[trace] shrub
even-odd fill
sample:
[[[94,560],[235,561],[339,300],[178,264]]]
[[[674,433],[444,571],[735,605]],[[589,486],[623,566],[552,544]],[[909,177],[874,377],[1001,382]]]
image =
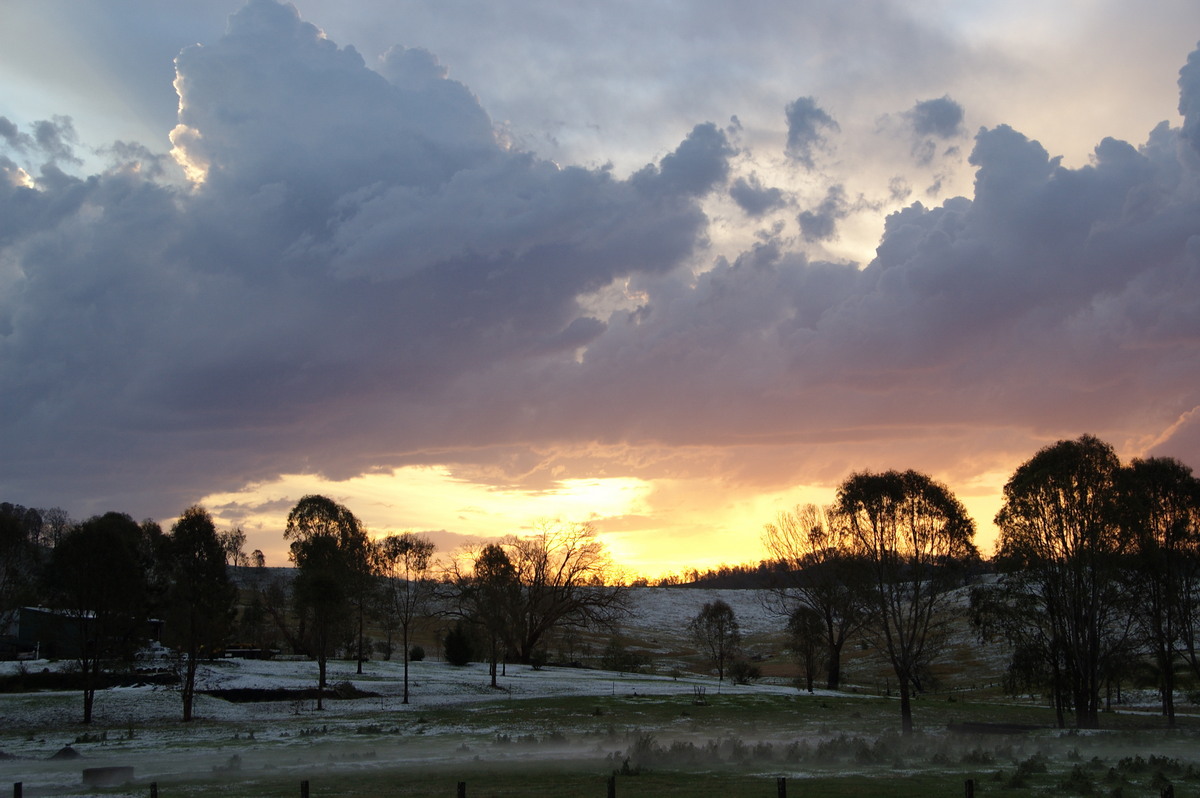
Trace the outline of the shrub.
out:
[[[761,677],[761,669],[756,665],[744,658],[738,658],[731,663],[729,670],[730,677],[734,684],[739,684],[743,685],[748,684]]]
[[[409,661],[414,662],[424,661],[426,653],[423,647],[419,645],[414,645],[410,648],[409,655]]]
[[[457,666],[465,666],[473,660],[475,655],[470,634],[460,620],[448,631],[444,640],[445,657],[448,663]]]

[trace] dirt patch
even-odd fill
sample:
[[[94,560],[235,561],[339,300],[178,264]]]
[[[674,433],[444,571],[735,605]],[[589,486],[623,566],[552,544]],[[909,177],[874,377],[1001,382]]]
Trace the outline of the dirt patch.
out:
[[[306,700],[317,700],[318,690],[314,688],[232,688],[203,691],[206,695],[234,703],[272,702]],[[341,684],[324,689],[321,694],[324,699],[346,700],[379,697],[378,693],[361,690],[353,685]]]

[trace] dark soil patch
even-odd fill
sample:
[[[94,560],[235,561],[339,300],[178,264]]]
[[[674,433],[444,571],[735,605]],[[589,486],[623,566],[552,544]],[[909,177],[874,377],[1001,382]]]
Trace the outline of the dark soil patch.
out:
[[[83,689],[83,677],[77,672],[43,670],[35,672],[18,673],[0,677],[0,693],[17,693],[47,691],[75,691]],[[161,670],[143,671],[105,672],[94,676],[94,684],[98,690],[116,687],[132,687],[148,685],[172,685],[178,683],[178,678],[174,672]]]
[[[318,699],[318,690],[313,688],[235,688],[204,691],[204,694],[234,703],[244,703],[282,701],[313,700]],[[338,699],[345,700],[378,697],[378,693],[361,690],[353,686],[340,685],[325,689],[322,693],[323,699]]]
[[[947,725],[950,732],[977,734],[991,734],[1000,735],[1023,734],[1046,730],[1046,726],[1026,724],[997,722],[993,723],[987,722],[962,722]]]

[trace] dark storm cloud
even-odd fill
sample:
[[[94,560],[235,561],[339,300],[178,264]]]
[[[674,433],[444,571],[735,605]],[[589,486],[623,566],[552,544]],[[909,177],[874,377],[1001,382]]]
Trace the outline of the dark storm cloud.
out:
[[[809,242],[829,241],[837,236],[837,222],[849,216],[850,206],[846,199],[844,187],[839,184],[830,187],[822,201],[814,208],[802,212],[797,216],[803,238]]]
[[[725,181],[732,149],[714,125],[698,125],[675,150],[629,183],[602,171],[562,168],[498,146],[487,117],[465,86],[449,79],[429,52],[397,48],[372,72],[352,48],[339,48],[287,6],[256,0],[231,18],[227,35],[209,46],[188,48],[177,59],[180,114],[173,140],[183,161],[206,175],[203,184],[189,193],[148,180],[136,146],[111,148],[126,163],[85,181],[64,175],[49,162],[36,174],[37,190],[6,182],[0,200],[5,262],[0,317],[5,436],[20,457],[6,458],[1,482],[14,493],[52,492],[47,473],[97,500],[150,489],[160,492],[153,512],[166,513],[196,491],[302,468],[347,475],[409,447],[404,421],[467,371],[575,350],[603,332],[605,324],[579,308],[577,299],[625,275],[669,271],[693,253],[705,226],[695,198]],[[69,127],[58,119],[34,136],[48,161],[67,156]],[[363,435],[359,424],[391,426],[396,432]],[[6,126],[6,142],[26,134]]]
[[[767,187],[762,184],[757,174],[752,174],[748,177],[738,177],[730,187],[730,196],[744,212],[753,217],[758,217],[784,206],[787,201],[783,191],[776,187]]]
[[[963,134],[964,111],[962,106],[945,95],[943,98],[920,101],[907,113],[914,130],[918,136],[931,136],[943,139],[950,139]]]
[[[810,169],[814,166],[814,153],[826,146],[828,132],[836,132],[840,129],[837,122],[824,110],[817,105],[814,97],[801,97],[789,104],[785,110],[788,131],[787,136],[786,153],[793,159]]]
[[[1181,69],[1178,82],[1180,90],[1179,112],[1185,119],[1181,136],[1200,154],[1200,48],[1190,54],[1185,67]]]
[[[1192,56],[1180,77],[1183,132],[1164,123],[1140,147],[1105,138],[1088,166],[1071,170],[1025,134],[1003,125],[979,131],[969,161],[977,169],[974,194],[927,207],[917,202],[888,217],[875,259],[866,268],[810,260],[777,230],[740,255],[713,261],[701,198],[726,188],[747,213],[787,199],[732,171],[735,151],[725,131],[697,124],[671,153],[624,180],[610,170],[561,166],[500,144],[479,101],[425,50],[396,47],[373,72],[353,48],[340,47],[286,6],[255,0],[235,16],[224,39],[179,54],[177,153],[205,181],[189,189],[155,177],[159,165],[136,145],[112,147],[113,169],[83,179],[55,165],[56,139],[4,125],[0,217],[0,488],[24,504],[166,516],[206,493],[301,470],[341,477],[412,462],[454,463],[493,457],[507,478],[555,470],[558,447],[583,464],[590,446],[629,447],[627,470],[653,476],[655,457],[631,450],[643,445],[729,446],[728,473],[755,471],[764,447],[799,443],[778,479],[794,480],[844,464],[826,447],[886,438],[927,469],[951,456],[916,452],[932,431],[962,438],[952,454],[1015,428],[1047,434],[1153,429],[1161,451],[1200,461],[1194,446],[1200,360],[1200,157],[1181,144],[1198,129],[1200,57]],[[836,124],[810,97],[788,106],[788,154],[808,167]],[[836,185],[810,214],[804,237],[823,241],[855,206]],[[672,474],[689,468],[676,452]],[[845,468],[898,465],[860,461]]]

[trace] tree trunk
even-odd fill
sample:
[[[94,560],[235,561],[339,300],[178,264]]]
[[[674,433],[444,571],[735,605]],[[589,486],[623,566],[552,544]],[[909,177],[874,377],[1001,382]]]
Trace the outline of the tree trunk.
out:
[[[317,699],[317,710],[323,710],[323,692],[326,686],[326,656],[322,653],[318,658],[319,677]]]
[[[842,642],[831,642],[828,647],[827,678],[827,689],[831,690],[835,690],[839,689],[840,683],[840,655],[842,647]]]
[[[905,677],[900,677],[900,699],[902,726],[902,735],[912,735],[914,728],[910,696],[910,686],[909,679]]]
[[[403,695],[402,704],[409,704],[409,656],[408,627],[404,626],[402,632],[402,640],[403,648],[402,653],[404,666],[403,685]]]
[[[83,723],[89,725],[92,721],[93,708],[95,693],[95,688],[91,685],[90,680],[85,683],[83,691],[84,708],[83,715]]]
[[[181,689],[183,705],[183,722],[190,722],[193,718],[193,703],[197,662],[194,654],[189,653],[185,662],[184,677]]]

